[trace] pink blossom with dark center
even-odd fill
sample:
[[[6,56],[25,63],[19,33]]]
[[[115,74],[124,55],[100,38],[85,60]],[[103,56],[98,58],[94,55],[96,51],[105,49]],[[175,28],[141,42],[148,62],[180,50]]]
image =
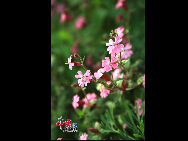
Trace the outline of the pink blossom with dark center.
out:
[[[79,29],[84,27],[85,23],[85,21],[86,21],[84,17],[80,16],[81,17],[78,17],[74,25],[75,25],[75,28]]]
[[[92,78],[92,76],[90,76],[90,70],[87,70],[85,74],[83,75],[81,71],[76,72],[79,74],[74,76],[77,78],[81,78],[77,80],[79,81],[78,82],[79,86],[84,87],[84,85],[87,86],[87,84],[91,82]]]

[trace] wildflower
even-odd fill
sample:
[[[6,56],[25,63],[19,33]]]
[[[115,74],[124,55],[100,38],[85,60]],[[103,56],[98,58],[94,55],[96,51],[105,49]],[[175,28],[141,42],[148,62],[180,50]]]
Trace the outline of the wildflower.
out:
[[[74,76],[77,78],[81,78],[82,79],[78,79],[78,82],[79,86],[84,87],[84,85],[87,86],[87,83],[90,83],[92,79],[92,76],[90,76],[90,70],[87,70],[85,74],[83,75],[81,71],[76,72],[79,74]]]
[[[92,57],[91,55],[87,55],[86,60],[86,64],[87,66],[91,66],[93,64]]]
[[[108,71],[112,70],[113,67],[114,69],[118,67],[118,63],[115,62],[118,60],[118,57],[111,57],[111,63],[109,57],[105,57],[105,60],[102,60],[102,67],[104,67],[104,69],[103,70],[107,72],[110,72]]]
[[[118,0],[118,1],[115,6],[116,10],[117,9],[121,7],[125,10],[129,9],[127,7],[127,5],[124,1],[126,0]]]
[[[120,77],[122,69],[116,68],[118,69],[115,69],[112,73],[112,78],[115,79]]]
[[[80,140],[87,140],[88,134],[85,133],[80,136]]]
[[[131,51],[132,46],[128,43],[127,43],[124,49],[124,50],[121,54],[121,59],[126,59],[130,57],[133,53],[132,49]]]
[[[145,73],[143,77],[142,80],[143,78],[143,83],[142,84],[144,87],[145,89]]]
[[[64,11],[61,15],[60,20],[60,22],[70,21],[71,19],[67,13],[65,12]]]
[[[64,63],[67,64],[69,64],[69,69],[72,70],[72,66],[74,66],[74,63],[71,62],[72,57],[70,55],[70,58],[68,58],[68,63]]]
[[[82,101],[84,101],[84,103],[83,107],[86,107],[88,105],[89,106],[91,100],[97,100],[97,95],[94,93],[87,93],[85,99],[84,97]],[[92,107],[94,105],[93,103]]]
[[[64,3],[58,3],[56,7],[55,6],[55,11],[58,13],[62,13],[65,9],[66,7]]]
[[[114,30],[116,33],[118,37],[119,35],[119,38],[123,38],[124,34],[124,32],[123,32],[125,28],[122,26],[119,27]]]
[[[106,46],[110,46],[107,48],[107,51],[109,51],[109,54],[116,54],[114,53],[119,54],[121,52],[124,47],[124,45],[123,44],[119,44],[122,40],[123,39],[118,36],[115,37],[115,42],[111,39],[110,38],[109,43],[106,43]]]
[[[138,112],[140,112],[140,117],[142,115],[143,111],[143,109],[140,109],[142,104],[142,100],[140,99],[138,99],[134,102],[136,102],[138,107],[137,108],[138,108]],[[136,106],[134,106],[135,110],[136,108]],[[144,103],[145,105],[145,102]],[[136,114],[136,111],[135,112]]]
[[[123,21],[123,15],[120,13],[119,12],[116,16],[115,20],[117,23],[121,21],[122,19]]]
[[[128,127],[126,125],[128,124],[125,123],[121,126],[126,129]]]
[[[102,98],[106,98],[110,92],[110,90],[106,89],[104,86],[103,84],[100,90],[100,95]]]
[[[79,29],[84,27],[85,23],[85,18],[81,16],[79,17],[78,17],[74,25],[75,25],[75,28]]]
[[[98,79],[103,75],[104,71],[104,70],[105,69],[101,68],[96,72],[94,74],[94,78],[95,76],[97,80]]]
[[[55,2],[57,0],[51,0],[51,7]]]
[[[101,65],[101,62],[97,62],[97,63],[92,65],[93,69],[99,69]]]
[[[72,54],[77,53],[79,52],[78,45],[78,41],[79,40],[75,41],[73,45],[71,50]]]
[[[79,103],[78,105],[79,99],[80,97],[76,94],[73,98],[73,100],[72,104],[73,108],[75,108],[79,107]]]

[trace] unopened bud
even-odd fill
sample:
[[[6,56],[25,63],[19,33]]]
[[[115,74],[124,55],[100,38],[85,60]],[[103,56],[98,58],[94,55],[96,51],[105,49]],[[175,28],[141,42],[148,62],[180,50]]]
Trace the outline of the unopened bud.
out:
[[[74,63],[74,66],[80,66],[80,62],[71,62]]]
[[[100,133],[98,129],[90,128],[88,128],[88,131],[92,132],[98,135],[100,135]]]
[[[71,85],[71,86],[79,90],[83,90],[79,87],[78,83],[74,84]]]
[[[110,81],[110,77],[104,72],[102,76],[102,78],[106,80],[106,81]]]
[[[83,100],[79,100],[78,103],[80,105],[84,105],[85,103]]]
[[[126,88],[128,88],[128,83],[124,80],[123,79],[122,85],[122,89],[124,93],[126,92]]]

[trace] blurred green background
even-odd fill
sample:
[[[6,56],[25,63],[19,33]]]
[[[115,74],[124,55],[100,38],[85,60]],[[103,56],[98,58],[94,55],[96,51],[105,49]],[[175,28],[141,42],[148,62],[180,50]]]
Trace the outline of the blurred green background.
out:
[[[72,70],[65,64],[72,53],[71,50],[75,42],[78,41],[79,56],[85,57],[85,61],[90,60],[86,66],[87,69],[91,70],[92,74],[98,70],[98,69],[94,67],[98,62],[99,68],[102,67],[101,62],[108,55],[106,44],[110,38],[109,33],[121,25],[130,30],[128,34],[130,38],[129,41],[132,45],[133,54],[131,58],[131,63],[135,63],[138,59],[142,62],[138,68],[138,71],[143,74],[145,73],[145,0],[127,0],[128,10],[124,10],[123,8],[115,9],[116,0],[56,0],[54,4],[51,7],[52,12],[51,21],[51,139],[55,140],[58,138],[63,138],[63,140],[74,139],[79,139],[79,132],[85,132],[90,135],[86,128],[97,126],[97,122],[100,122],[100,115],[104,113],[106,108],[110,105],[111,102],[116,102],[114,113],[117,119],[119,115],[126,115],[125,107],[130,103],[134,103],[134,100],[140,98],[145,101],[145,89],[141,86],[136,89],[129,91],[122,95],[118,96],[114,94],[110,94],[107,98],[103,99],[100,96],[100,92],[96,88],[95,82],[87,85],[86,93],[90,92],[94,92],[97,94],[98,104],[99,108],[90,111],[87,117],[80,119],[72,106],[72,99],[75,94],[79,95],[81,99],[84,98],[83,92],[73,88],[71,85],[78,82],[75,76],[79,70],[85,72],[81,66],[77,67],[74,66]],[[72,119],[73,123],[78,123],[78,133],[64,133],[55,125],[61,115],[65,120]],[[62,9],[66,9],[69,15],[72,19],[72,21],[66,21],[62,23],[60,21],[61,14],[57,12],[58,5],[64,5]],[[78,16],[82,16],[86,18],[86,22],[84,28],[80,29],[77,29],[73,26]],[[109,135],[104,135],[100,138],[96,137],[96,139],[109,139],[111,135],[112,139],[120,139],[114,134]],[[118,13],[122,14],[124,20],[118,22],[115,20]],[[129,25],[125,22],[129,19],[130,15]],[[79,107],[77,108],[81,109],[83,108]]]

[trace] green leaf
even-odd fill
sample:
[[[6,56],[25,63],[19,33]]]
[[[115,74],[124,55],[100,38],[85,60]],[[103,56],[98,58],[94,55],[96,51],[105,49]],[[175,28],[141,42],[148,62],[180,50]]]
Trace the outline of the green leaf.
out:
[[[144,76],[142,76],[137,79],[137,84],[140,85],[143,81],[142,77]]]
[[[129,140],[129,139],[122,131],[118,129],[118,132],[124,139]]]
[[[90,104],[94,104],[98,101],[96,100],[92,100],[91,99]]]
[[[122,62],[123,66],[127,69],[130,68],[130,58],[126,59],[128,60],[122,60]]]
[[[142,136],[138,134],[133,134],[135,137],[142,138]]]
[[[82,117],[84,114],[80,109],[76,108],[74,109],[76,113],[77,113],[79,117]]]

